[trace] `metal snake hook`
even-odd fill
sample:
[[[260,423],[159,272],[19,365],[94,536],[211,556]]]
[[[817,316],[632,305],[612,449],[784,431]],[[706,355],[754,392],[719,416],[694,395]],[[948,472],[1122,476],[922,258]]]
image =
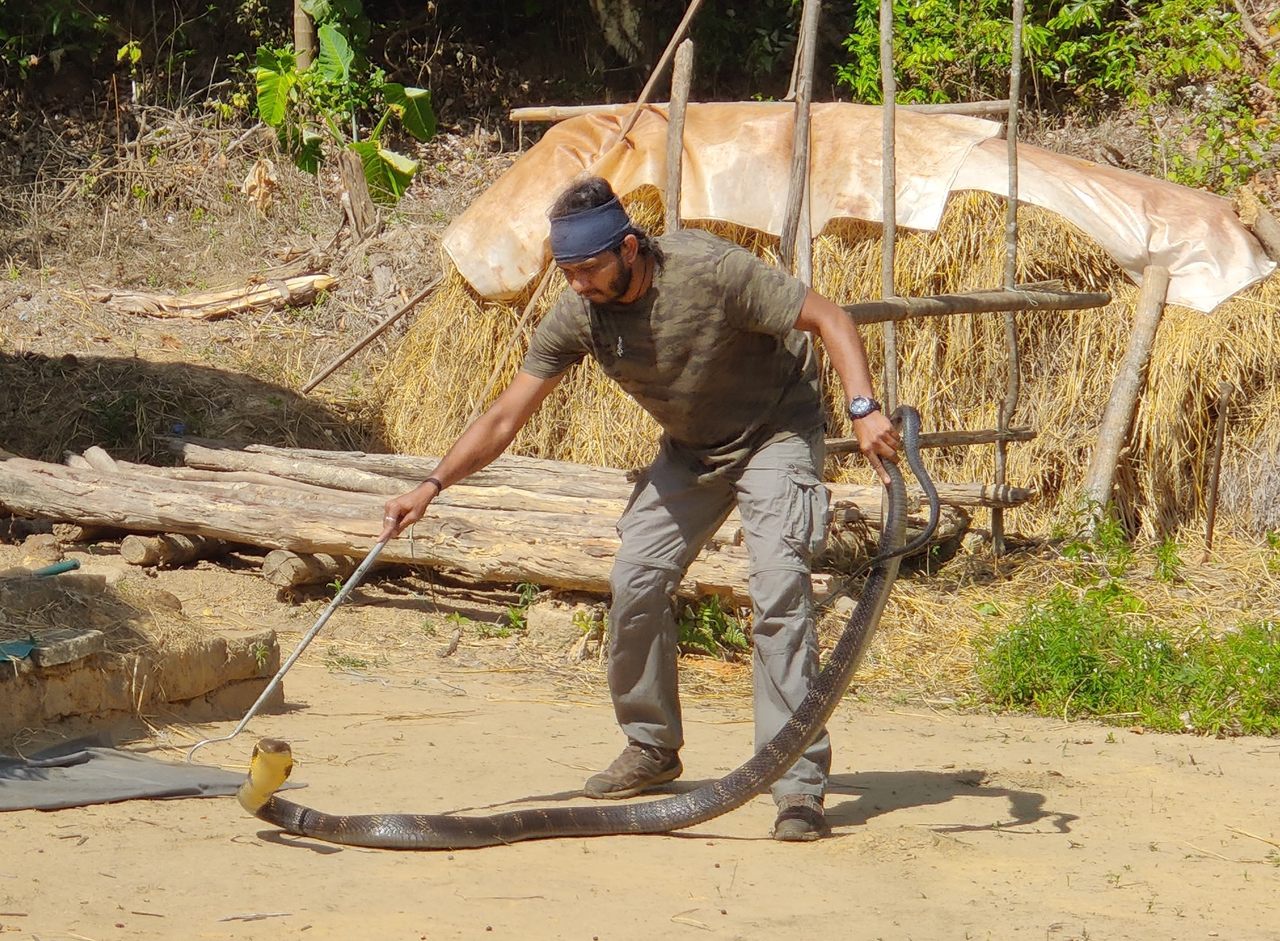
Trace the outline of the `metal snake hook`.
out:
[[[236,737],[240,733],[279,684],[284,676],[318,633],[336,609],[360,582],[388,542],[389,537],[374,544],[363,560],[341,588],[314,625],[303,638],[232,732],[225,736],[205,739],[194,744],[187,754],[186,761],[191,764],[197,750],[212,743],[228,741]]]

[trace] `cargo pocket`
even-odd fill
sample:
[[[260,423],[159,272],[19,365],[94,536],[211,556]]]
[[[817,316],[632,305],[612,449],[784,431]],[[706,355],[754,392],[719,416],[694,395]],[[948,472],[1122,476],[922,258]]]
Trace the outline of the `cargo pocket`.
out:
[[[828,488],[811,471],[793,470],[786,474],[791,495],[789,519],[783,538],[790,547],[808,561],[825,547],[832,514]]]

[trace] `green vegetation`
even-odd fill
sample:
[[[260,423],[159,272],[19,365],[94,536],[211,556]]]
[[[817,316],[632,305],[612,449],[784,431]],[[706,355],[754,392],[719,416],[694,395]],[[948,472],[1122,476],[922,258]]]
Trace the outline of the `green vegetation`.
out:
[[[524,631],[527,626],[527,610],[540,591],[539,585],[529,583],[522,583],[516,587],[518,599],[516,604],[508,607],[504,615],[507,631],[502,636],[506,636],[513,631]]]
[[[697,653],[729,659],[750,649],[750,642],[740,621],[731,610],[726,610],[721,599],[714,595],[684,606],[679,615],[679,649],[685,653]]]
[[[282,148],[290,154],[299,168],[311,173],[318,172],[326,143],[353,151],[359,158],[372,195],[384,203],[395,203],[402,196],[418,170],[417,162],[382,145],[382,135],[389,119],[394,115],[406,131],[421,142],[435,135],[436,123],[429,90],[388,82],[382,69],[371,68],[354,43],[367,36],[368,26],[358,1],[313,0],[303,5],[317,22],[318,56],[305,68],[299,68],[293,48],[259,46],[254,71],[258,114],[267,125],[276,128]],[[380,110],[381,115],[365,139],[360,139],[360,113]]]
[[[1182,639],[1145,620],[1142,601],[1120,581],[1105,576],[1085,587],[1058,586],[1046,598],[1030,602],[1024,615],[1007,630],[988,632],[977,640],[977,674],[988,699],[999,708],[1028,708],[1043,715],[1083,716],[1170,731],[1184,730],[1217,734],[1274,734],[1280,731],[1280,621],[1255,621],[1216,637],[1203,628]]]
[[[1024,25],[1024,84],[1039,106],[1066,104],[1097,112],[1122,106],[1136,110],[1151,140],[1153,161],[1171,180],[1193,186],[1232,189],[1275,162],[1280,128],[1256,115],[1252,100],[1258,85],[1270,93],[1280,92],[1280,60],[1273,57],[1250,74],[1242,53],[1249,45],[1238,14],[1215,0],[1068,0],[1029,4]],[[1007,97],[1012,38],[1008,3],[986,0],[967,5],[963,16],[949,0],[895,0],[895,69],[900,102],[940,102]],[[857,0],[851,32],[843,42],[849,61],[836,67],[837,80],[851,90],[857,100],[877,104],[881,98],[877,0]],[[1157,117],[1173,106],[1187,110],[1192,118],[1167,137]]]

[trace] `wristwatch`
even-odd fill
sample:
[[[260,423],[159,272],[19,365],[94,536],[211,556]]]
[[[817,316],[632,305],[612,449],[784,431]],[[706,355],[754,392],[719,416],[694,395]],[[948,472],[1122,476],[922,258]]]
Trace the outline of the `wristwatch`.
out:
[[[881,404],[875,399],[865,396],[855,396],[848,404],[847,410],[851,419],[856,420],[862,419],[874,412],[881,410]]]

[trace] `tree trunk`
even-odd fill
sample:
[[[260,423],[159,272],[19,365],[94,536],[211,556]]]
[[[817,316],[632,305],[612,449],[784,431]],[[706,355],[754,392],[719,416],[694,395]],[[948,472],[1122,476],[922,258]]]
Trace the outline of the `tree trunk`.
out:
[[[297,64],[299,70],[305,69],[310,66],[315,56],[316,44],[316,34],[314,24],[304,8],[302,0],[294,0],[293,9],[293,26],[294,42]]]

